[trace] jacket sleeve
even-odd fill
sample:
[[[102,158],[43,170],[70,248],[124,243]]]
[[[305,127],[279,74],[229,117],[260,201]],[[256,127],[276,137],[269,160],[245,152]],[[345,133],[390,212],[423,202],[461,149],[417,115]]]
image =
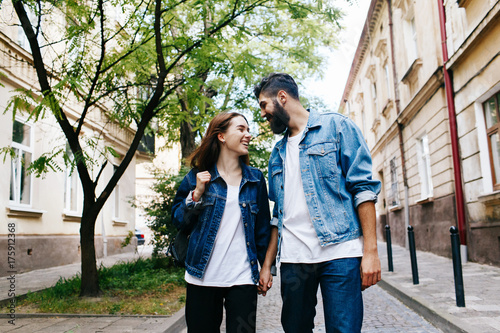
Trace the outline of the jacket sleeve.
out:
[[[381,191],[381,182],[372,178],[372,163],[370,151],[359,129],[350,119],[346,118],[341,123],[339,132],[340,162],[343,174],[346,180],[346,188],[353,196],[355,208],[364,202],[369,201],[377,202],[377,194]]]
[[[270,237],[270,212],[267,188],[265,179],[264,175],[260,172],[260,180],[258,183],[258,191],[257,195],[258,211],[256,218],[255,227],[255,238],[257,253],[258,260],[261,266],[263,265],[265,258]]]
[[[196,222],[202,206],[202,200],[195,202],[191,200],[187,200],[188,197],[195,188],[196,184],[192,184],[191,180],[193,171],[192,169],[184,178],[179,187],[176,194],[172,208],[171,216],[172,222],[178,230],[188,230],[192,228]]]
[[[269,200],[273,202],[274,203],[273,208],[271,222],[270,222],[272,226],[278,227],[278,214],[277,195],[275,191],[276,190],[274,184],[272,177],[271,162],[271,157],[269,163],[268,168],[269,188]]]

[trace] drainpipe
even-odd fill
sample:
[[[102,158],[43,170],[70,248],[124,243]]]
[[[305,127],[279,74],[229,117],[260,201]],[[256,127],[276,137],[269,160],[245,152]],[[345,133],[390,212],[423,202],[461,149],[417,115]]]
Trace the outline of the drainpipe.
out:
[[[405,227],[404,231],[405,237],[405,246],[408,250],[409,246],[408,241],[408,236],[406,232],[409,225],[409,196],[405,157],[404,143],[403,136],[403,131],[404,125],[398,122],[398,133],[400,149],[401,159],[401,163],[403,175],[404,192],[405,196],[404,202],[405,210]],[[394,43],[393,23],[392,6],[391,0],[387,0],[388,8],[389,25],[390,35],[390,44],[391,58],[393,73],[394,96],[395,100],[395,104],[397,115],[401,113],[400,106],[399,91],[397,87],[397,75],[395,62]]]
[[[467,261],[467,255],[466,238],[464,200],[462,182],[460,158],[456,120],[456,113],[454,101],[453,84],[450,74],[446,67],[446,64],[449,59],[447,49],[446,22],[445,9],[443,0],[438,0],[438,6],[441,35],[441,40],[443,59],[443,71],[444,77],[446,98],[448,107],[453,163],[454,169],[456,206],[458,227],[461,247],[462,261]]]

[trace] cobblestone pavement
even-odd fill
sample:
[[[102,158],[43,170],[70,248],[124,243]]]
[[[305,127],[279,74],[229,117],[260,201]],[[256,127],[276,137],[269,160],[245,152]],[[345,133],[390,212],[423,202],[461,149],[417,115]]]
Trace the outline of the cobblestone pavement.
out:
[[[442,332],[403,304],[380,287],[374,286],[363,292],[363,296],[365,309],[362,333],[368,333],[382,332],[387,333],[438,333]],[[281,300],[278,283],[279,283],[275,277],[275,287],[270,291],[266,297],[259,297],[257,320],[257,332],[274,333],[283,333],[280,322]],[[315,318],[315,333],[320,332],[326,332],[321,299],[321,295],[319,292],[318,297],[317,314]]]

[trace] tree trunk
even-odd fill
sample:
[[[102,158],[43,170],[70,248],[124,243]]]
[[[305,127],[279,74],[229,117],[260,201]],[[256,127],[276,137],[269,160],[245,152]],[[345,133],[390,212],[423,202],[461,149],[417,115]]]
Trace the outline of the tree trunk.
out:
[[[180,129],[180,137],[181,149],[182,159],[185,159],[190,156],[192,152],[196,149],[195,138],[196,134],[192,129],[192,127],[190,123],[186,122],[182,122]]]
[[[88,296],[93,297],[98,296],[101,292],[99,285],[99,277],[96,263],[95,242],[94,230],[98,214],[93,213],[93,206],[87,209],[84,209],[81,221],[80,235],[81,253],[81,285],[80,296]]]

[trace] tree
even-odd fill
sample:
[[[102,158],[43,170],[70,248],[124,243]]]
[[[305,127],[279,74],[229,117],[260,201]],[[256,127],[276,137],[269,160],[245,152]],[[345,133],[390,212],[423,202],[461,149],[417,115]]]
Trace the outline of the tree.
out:
[[[172,129],[183,123],[199,125],[215,95],[210,92],[232,91],[226,94],[236,107],[243,107],[245,102],[233,98],[239,94],[249,97],[245,90],[255,77],[270,68],[265,62],[278,59],[279,54],[309,52],[307,36],[285,35],[281,30],[286,27],[287,33],[311,19],[323,17],[333,22],[338,15],[336,9],[321,3],[308,3],[295,0],[207,0],[94,0],[83,2],[72,1],[13,0],[13,6],[29,43],[40,90],[40,97],[30,91],[20,91],[12,100],[9,107],[15,112],[29,112],[34,122],[47,113],[55,118],[68,143],[71,153],[67,154],[63,148],[43,155],[30,166],[33,171],[42,174],[50,170],[60,170],[56,157],[62,155],[65,162],[73,165],[80,179],[84,193],[80,232],[82,281],[81,296],[94,296],[100,293],[94,241],[95,224],[100,211],[133,158],[143,136],[151,132],[151,121],[165,121]],[[82,129],[95,109],[107,116],[109,126],[118,125],[122,128],[133,128],[135,132],[128,151],[122,156],[118,155],[112,145],[103,148],[89,142],[82,134]],[[120,157],[121,162],[109,180],[100,179],[110,157]],[[65,104],[69,100],[76,100],[79,106],[79,118],[75,121],[70,120]],[[251,49],[256,40],[262,41],[267,48]],[[287,46],[280,49],[275,43],[280,39]],[[178,106],[181,100],[189,103],[185,109]],[[190,133],[194,129],[187,127],[183,132]]]
[[[167,129],[163,134],[167,136],[170,142],[180,142],[182,157],[187,158],[196,147],[195,138],[199,136],[210,118],[218,112],[230,110],[247,113],[251,110],[257,111],[253,117],[257,124],[260,118],[252,92],[252,87],[263,74],[275,71],[290,72],[300,81],[305,77],[322,72],[324,59],[317,51],[322,47],[331,47],[337,44],[336,34],[339,29],[337,22],[341,13],[334,8],[315,4],[300,3],[267,4],[255,10],[257,17],[242,17],[229,27],[221,40],[208,52],[203,52],[203,59],[190,59],[182,63],[181,68],[194,70],[199,81],[192,85],[187,85],[177,88],[175,96],[182,112],[178,118],[175,114],[168,121],[176,123],[175,131]],[[213,24],[213,14],[207,6],[204,21],[204,29]],[[259,132],[269,138],[270,134],[268,129],[261,128]]]

